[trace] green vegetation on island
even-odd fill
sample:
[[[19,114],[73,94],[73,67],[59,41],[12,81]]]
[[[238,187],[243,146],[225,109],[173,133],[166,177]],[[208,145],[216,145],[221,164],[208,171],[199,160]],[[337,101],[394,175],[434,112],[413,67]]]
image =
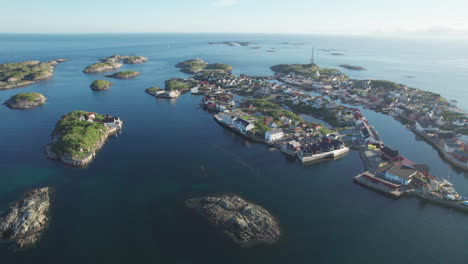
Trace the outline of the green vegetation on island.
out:
[[[101,62],[90,65],[86,67],[83,71],[85,73],[92,73],[108,71],[114,70],[120,68],[122,64],[114,61],[104,61],[106,62]]]
[[[59,135],[59,139],[55,142],[52,143],[52,150],[59,155],[71,155],[72,158],[80,159],[90,155],[96,150],[96,144],[104,138],[107,130],[104,124],[96,122],[89,122],[85,120],[80,120],[81,116],[87,116],[90,114],[85,111],[74,111],[63,116],[56,126],[54,132],[55,135]],[[104,119],[104,116],[95,113],[95,120]]]
[[[188,60],[177,64],[176,67],[180,68],[182,72],[183,72],[191,74],[196,74],[202,72],[230,72],[232,71],[232,67],[230,65],[222,63],[216,63],[210,64],[198,58],[196,59]]]
[[[288,118],[294,121],[304,121],[303,119],[294,113],[283,108],[276,104],[271,102],[264,99],[248,99],[246,101],[247,105],[251,105],[255,107],[252,109],[247,109],[249,108],[242,109],[243,112],[251,114],[260,113],[262,117],[258,120],[252,122],[255,124],[254,132],[257,134],[262,135],[267,131],[272,129],[264,124],[263,120],[270,118],[276,122],[281,122],[281,118]]]
[[[323,68],[320,67],[315,64],[281,64],[277,65],[271,66],[271,70],[278,74],[293,74],[306,76],[313,77],[311,76],[320,77],[328,77],[334,74],[340,73],[340,71],[335,69]]]
[[[185,81],[187,80],[176,78],[172,78],[174,79],[166,80],[165,83],[165,89],[169,91],[173,90],[186,91],[191,89],[192,87],[189,82]]]
[[[402,87],[402,86],[396,83],[391,81],[381,80],[371,80],[370,83],[373,86],[371,87],[376,87],[386,89],[401,89]]]
[[[32,61],[27,61],[15,63],[10,63],[0,64],[0,90],[4,89],[8,89],[15,88],[32,84],[32,83],[52,77],[55,65],[61,62],[67,61],[64,59],[59,59],[48,62]]]
[[[31,108],[42,105],[46,102],[46,97],[39,93],[31,92],[29,93],[21,93],[13,96],[8,100],[5,103],[7,106],[13,109],[26,109]]]
[[[162,90],[160,87],[154,86],[156,87],[147,88],[145,91],[145,92],[150,93],[154,93],[154,92]]]
[[[324,121],[334,127],[341,127],[342,125],[334,112],[329,109],[325,107],[322,107],[316,108],[309,105],[302,104],[302,103],[295,105],[290,101],[286,101],[285,104],[292,109],[296,111],[316,118]]]
[[[148,58],[143,56],[124,56],[123,63],[126,64],[137,64],[145,62],[149,59]]]
[[[119,69],[122,65],[121,61],[126,64],[136,64],[145,62],[149,59],[143,56],[122,56],[117,54],[101,59],[100,58],[100,62],[87,66],[83,71],[85,73],[94,73],[110,71],[114,70]]]
[[[137,71],[122,71],[110,75],[106,75],[106,77],[112,78],[123,79],[128,79],[133,78],[139,75],[141,73]]]
[[[91,89],[96,91],[100,91],[109,89],[113,84],[114,83],[106,80],[96,80],[92,82],[90,86]]]

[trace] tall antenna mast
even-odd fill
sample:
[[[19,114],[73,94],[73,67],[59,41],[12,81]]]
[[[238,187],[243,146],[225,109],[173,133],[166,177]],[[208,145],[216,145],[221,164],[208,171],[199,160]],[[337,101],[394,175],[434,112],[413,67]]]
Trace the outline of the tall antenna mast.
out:
[[[315,49],[313,46],[312,48],[311,63],[311,64],[315,64],[315,58],[314,57]]]

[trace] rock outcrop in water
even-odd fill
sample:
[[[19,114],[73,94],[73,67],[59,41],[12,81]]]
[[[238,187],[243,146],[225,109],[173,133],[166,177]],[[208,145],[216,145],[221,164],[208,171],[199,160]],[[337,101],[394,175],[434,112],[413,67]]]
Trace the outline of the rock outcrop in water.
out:
[[[15,63],[10,63],[0,64],[0,90],[16,88],[29,85],[39,81],[51,78],[53,76],[54,68],[57,64],[63,62],[68,61],[65,59],[58,59],[53,61],[45,62],[41,62],[36,60],[32,61],[27,61]]]
[[[50,207],[50,187],[45,187],[43,188],[35,189],[25,194],[23,199],[15,203],[4,215],[0,217],[0,238],[6,240],[11,240],[16,242],[20,248],[30,247],[36,243],[47,226],[49,218],[48,219],[48,214]]]
[[[113,82],[110,82],[106,80],[96,80],[91,83],[90,88],[95,91],[99,91],[108,90],[113,84]]]
[[[27,109],[36,107],[42,105],[46,102],[47,98],[43,95],[39,93],[22,93],[15,95],[14,95],[4,103],[10,108],[15,109]]]
[[[106,75],[106,77],[120,79],[128,79],[136,77],[141,73],[137,71],[122,71],[110,75]]]
[[[261,207],[244,200],[237,196],[224,195],[219,197],[212,197],[194,198],[186,200],[186,206],[193,209],[199,214],[205,218],[217,228],[222,231],[234,241],[242,246],[252,246],[261,243],[273,243],[277,241],[280,235],[279,225],[275,219],[268,211]]]
[[[122,65],[122,60],[124,64],[135,64],[147,62],[148,58],[143,56],[122,56],[117,54],[100,60],[101,62],[96,63],[88,66],[82,71],[85,73],[94,73],[105,72],[119,69]]]

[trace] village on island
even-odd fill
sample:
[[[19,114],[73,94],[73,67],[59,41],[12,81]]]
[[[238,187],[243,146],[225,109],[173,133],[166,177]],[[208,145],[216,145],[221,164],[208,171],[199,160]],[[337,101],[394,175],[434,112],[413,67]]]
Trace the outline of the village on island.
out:
[[[437,94],[409,87],[388,81],[374,80],[353,80],[338,70],[322,68],[315,64],[312,56],[311,64],[283,64],[271,66],[274,76],[261,76],[233,75],[231,66],[223,63],[208,63],[198,58],[179,63],[175,66],[191,77],[166,79],[164,88],[152,87],[145,90],[151,96],[174,100],[184,93],[200,96],[200,107],[213,115],[213,121],[250,141],[257,142],[279,150],[287,156],[306,164],[341,158],[351,151],[358,151],[366,170],[358,175],[349,175],[352,181],[395,198],[403,196],[413,196],[452,208],[468,211],[468,198],[458,193],[452,183],[431,174],[429,166],[405,158],[401,152],[386,145],[376,130],[357,106],[374,110],[394,117],[435,147],[448,162],[459,169],[468,170],[468,143],[462,139],[468,134],[467,114],[456,107],[456,101],[448,101]],[[47,157],[75,167],[86,167],[92,162],[109,137],[123,130],[123,122],[120,118],[88,111],[73,111],[62,116],[53,130],[50,141],[45,148]],[[208,220],[235,242],[244,246],[259,243],[272,243],[279,239],[280,233],[279,225],[274,217],[266,210],[235,195],[187,199],[186,205]],[[15,241],[21,248],[33,245],[47,226],[49,206],[49,187],[29,191],[24,197],[11,207],[10,213],[0,217],[0,238]],[[12,89],[51,77],[56,64],[67,60],[61,59],[45,63],[31,61],[0,65],[0,89]],[[84,74],[116,71],[124,64],[135,64],[147,62],[147,57],[113,55],[88,66],[83,70]],[[4,103],[12,109],[25,109],[43,106],[48,98],[38,93],[21,93],[12,97]],[[93,91],[100,92],[109,89],[114,83],[107,80],[94,80],[89,86]],[[139,76],[140,72],[127,70],[104,76],[123,80]],[[344,68],[354,70],[366,70],[360,66],[340,65]],[[27,231],[32,222],[36,223],[33,236]],[[22,214],[31,216],[23,222]],[[21,214],[12,214],[18,210]],[[243,45],[248,43],[234,42]]]
[[[295,157],[302,163],[315,162],[325,159],[339,158],[352,150],[359,151],[365,165],[366,171],[353,177],[353,181],[396,198],[403,196],[414,196],[458,209],[468,210],[468,198],[458,193],[448,180],[438,178],[431,174],[429,166],[408,160],[397,150],[385,145],[375,129],[356,106],[360,106],[393,116],[419,135],[426,137],[429,143],[439,146],[437,150],[445,152],[444,158],[458,168],[467,169],[468,145],[459,136],[468,134],[466,113],[437,94],[412,88],[388,81],[374,80],[353,80],[338,70],[321,68],[315,64],[281,65],[272,66],[275,76],[269,77],[249,76],[245,75],[235,76],[227,66],[222,69],[207,69],[196,65],[211,65],[199,59],[184,62],[178,65],[189,65],[181,71],[194,75],[188,78],[175,78],[167,81],[165,91],[178,90],[177,96],[186,92],[202,96],[200,106],[212,114],[215,121],[246,139],[280,149],[286,155]]]

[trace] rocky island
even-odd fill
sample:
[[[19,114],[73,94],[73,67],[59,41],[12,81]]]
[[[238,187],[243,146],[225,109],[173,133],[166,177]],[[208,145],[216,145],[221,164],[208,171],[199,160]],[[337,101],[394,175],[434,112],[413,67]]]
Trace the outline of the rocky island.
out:
[[[101,62],[96,63],[88,66],[82,71],[85,73],[94,73],[105,72],[119,69],[122,65],[122,61],[126,64],[134,64],[146,62],[148,58],[141,56],[122,56],[117,54],[100,60]]]
[[[237,196],[232,196],[224,195],[219,197],[214,197],[194,198],[186,200],[186,206],[194,210],[200,215],[205,218],[218,229],[225,233],[231,239],[236,243],[242,246],[248,247],[263,243],[271,244],[277,241],[280,235],[280,229],[278,224],[274,217],[267,211],[263,208],[257,205],[251,203]]]
[[[27,61],[15,63],[10,63],[0,64],[0,90],[4,90],[9,89],[16,88],[29,85],[39,81],[47,79],[53,77],[54,68],[57,64],[63,62],[68,61],[65,59],[58,59],[53,61],[45,62],[41,62],[36,60],[32,61]]]
[[[50,143],[46,147],[46,153],[48,158],[58,160],[68,165],[76,167],[85,167],[93,160],[97,153],[104,145],[108,137],[119,132],[122,128],[123,123],[120,119],[108,115],[104,116],[92,112],[80,111],[75,111],[63,116],[54,129]]]
[[[112,78],[123,79],[128,79],[136,77],[141,73],[137,71],[122,71],[110,75],[106,75],[106,77]]]
[[[368,69],[363,68],[365,67],[351,65],[347,64],[343,64],[341,65],[340,66],[340,67],[351,70],[361,71],[365,71]]]
[[[123,63],[126,64],[138,64],[143,63],[148,61],[148,58],[143,56],[125,56],[124,60],[123,58]]]
[[[49,218],[48,219],[48,214],[50,207],[50,189],[48,186],[43,188],[35,189],[25,194],[23,198],[12,205],[6,213],[0,217],[0,239],[14,241],[19,247],[24,248],[34,245],[38,240],[47,226]]]
[[[29,92],[31,93],[21,93],[13,96],[4,103],[6,105],[10,108],[15,109],[28,109],[43,105],[46,102],[47,98],[43,95],[39,93]]]
[[[176,67],[180,68],[182,72],[190,74],[195,74],[203,72],[230,72],[232,71],[232,67],[230,65],[222,63],[216,63],[210,64],[198,58],[196,59],[188,60],[177,64]]]
[[[90,88],[95,91],[100,91],[107,90],[115,83],[105,80],[96,80],[91,83]]]

